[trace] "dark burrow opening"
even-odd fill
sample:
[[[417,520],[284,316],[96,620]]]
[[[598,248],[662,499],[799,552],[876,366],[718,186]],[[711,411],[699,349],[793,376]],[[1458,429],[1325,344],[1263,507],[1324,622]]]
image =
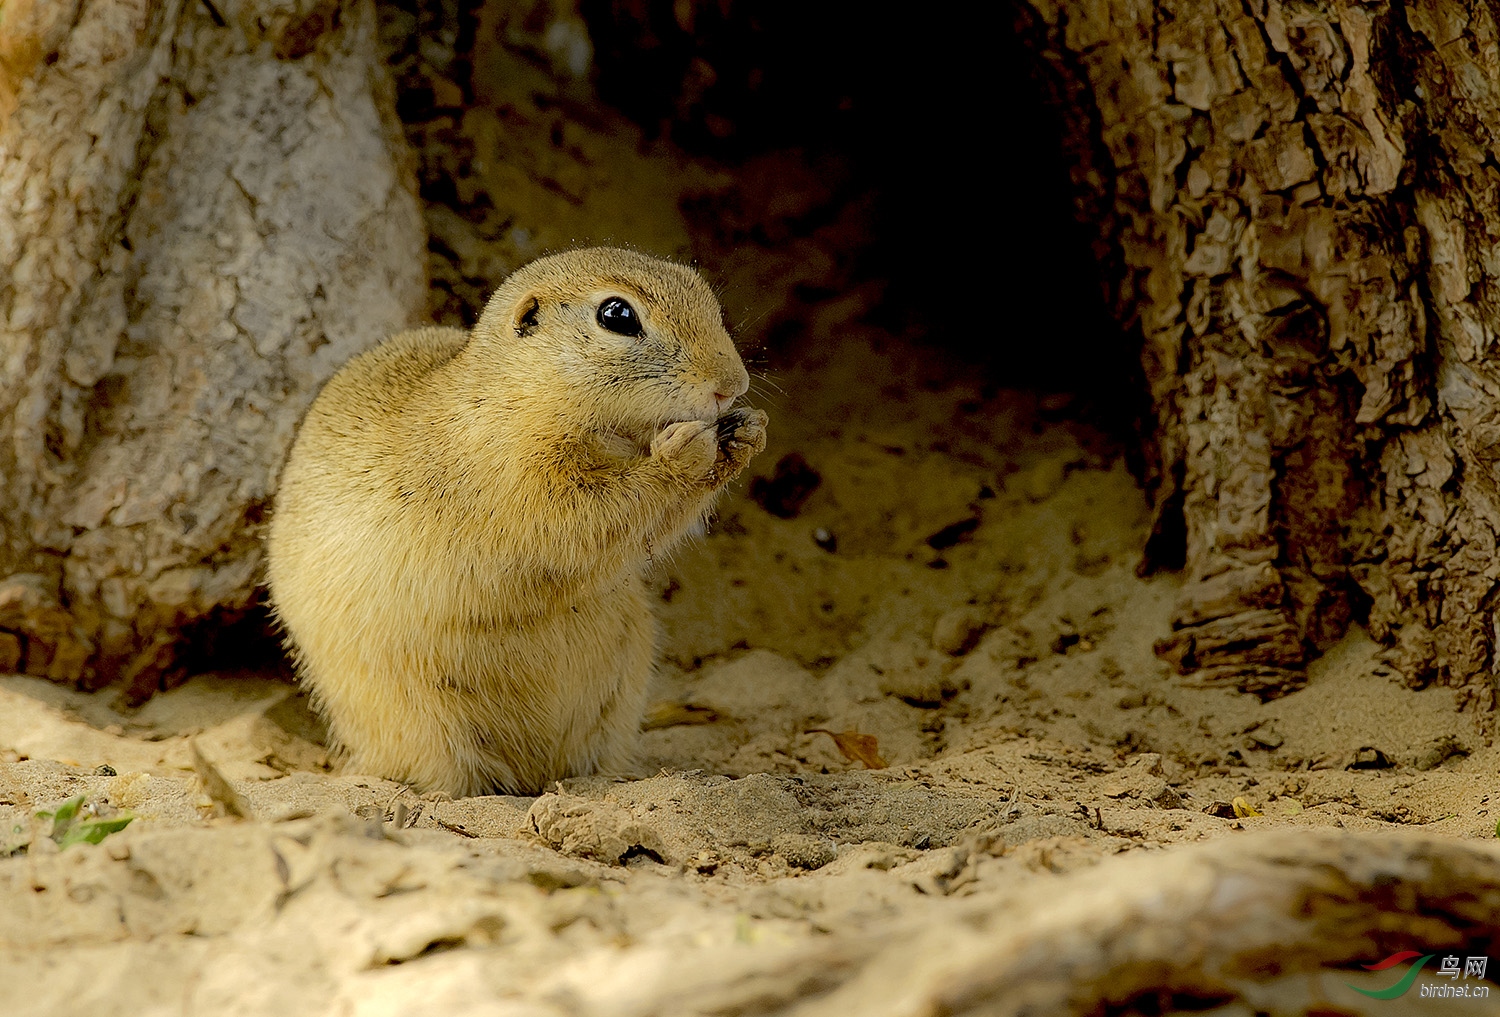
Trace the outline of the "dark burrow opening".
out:
[[[850,0],[811,6],[787,2],[749,5],[694,4],[686,23],[673,5],[584,0],[582,7],[595,47],[598,98],[687,151],[745,172],[764,152],[798,150],[811,164],[833,166],[844,187],[833,202],[871,195],[866,242],[856,253],[857,274],[887,282],[880,318],[891,330],[943,345],[976,363],[1000,385],[1107,397],[1116,412],[1131,412],[1129,387],[1143,391],[1135,348],[1109,316],[1102,297],[1099,271],[1075,212],[1058,111],[1049,107],[1046,73],[1020,29],[1000,22],[989,31],[962,31],[944,17],[884,19]]]
[[[580,156],[565,128],[576,123],[603,134],[636,129],[642,149],[667,150],[734,179],[726,194],[684,201],[693,258],[713,280],[739,245],[784,246],[813,237],[828,250],[828,270],[803,274],[784,293],[754,301],[742,338],[772,359],[794,355],[810,308],[870,283],[879,289],[868,316],[895,336],[952,351],[998,386],[1077,396],[1111,431],[1134,433],[1146,407],[1138,340],[1122,332],[1107,309],[1093,253],[1097,194],[1076,209],[1056,91],[1026,26],[1012,26],[1006,10],[987,31],[964,31],[943,17],[883,18],[848,0],[821,5],[581,1],[579,27],[565,8],[511,12],[502,5],[463,5],[451,0],[386,0],[381,5],[385,46],[398,83],[398,107],[417,155],[424,200],[472,224],[479,243],[505,236],[524,214],[501,209],[511,195],[488,193],[477,166],[534,142],[516,136],[549,129],[559,159]],[[451,218],[439,211],[433,233],[433,286],[451,296],[432,303],[438,321],[470,325],[498,278],[485,278],[450,235]],[[558,68],[570,60],[568,25],[587,35],[588,70],[577,80]],[[500,144],[487,146],[470,127],[475,107],[495,115]],[[652,236],[586,222],[607,239],[650,246]],[[543,185],[564,191],[572,185],[559,173]]]

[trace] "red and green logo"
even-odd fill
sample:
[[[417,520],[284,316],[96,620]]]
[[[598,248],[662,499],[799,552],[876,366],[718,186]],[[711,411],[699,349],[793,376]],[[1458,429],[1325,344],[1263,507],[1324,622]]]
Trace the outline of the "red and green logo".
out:
[[[1415,958],[1419,958],[1397,982],[1386,989],[1378,990],[1367,990],[1345,983],[1351,989],[1373,999],[1388,1000],[1401,996],[1409,990],[1423,967],[1435,954],[1422,955],[1413,949],[1396,953],[1374,964],[1361,965],[1368,971],[1383,971]]]

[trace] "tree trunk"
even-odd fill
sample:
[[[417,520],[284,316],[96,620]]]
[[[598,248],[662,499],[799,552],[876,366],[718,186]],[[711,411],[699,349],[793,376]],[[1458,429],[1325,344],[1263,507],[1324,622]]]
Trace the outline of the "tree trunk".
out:
[[[174,659],[184,629],[248,606],[259,578],[259,522],[302,410],[336,367],[377,339],[413,320],[423,307],[425,238],[389,83],[375,48],[375,12],[369,0],[7,0],[0,7],[0,302],[0,547],[0,671],[13,669],[92,686],[120,678],[145,695]]]
[[[1358,618],[1393,649],[1392,658],[1414,685],[1434,679],[1466,688],[1488,706],[1496,619],[1500,368],[1493,365],[1500,277],[1500,104],[1500,30],[1493,5],[1467,0],[1415,0],[1406,4],[1213,0],[1028,0],[1017,17],[1064,118],[1065,146],[1076,162],[1075,183],[1099,235],[1117,315],[1138,336],[1156,418],[1152,470],[1158,518],[1147,566],[1183,558],[1188,579],[1160,653],[1186,671],[1271,695],[1298,685],[1300,665]]]

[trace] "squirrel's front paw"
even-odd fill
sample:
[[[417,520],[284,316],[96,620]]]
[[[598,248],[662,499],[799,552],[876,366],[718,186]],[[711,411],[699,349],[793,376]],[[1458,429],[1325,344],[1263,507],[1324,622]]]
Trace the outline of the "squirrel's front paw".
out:
[[[762,409],[740,408],[729,411],[718,419],[716,426],[718,438],[718,457],[715,463],[715,479],[718,484],[726,483],[740,473],[751,458],[765,448],[768,416]]]
[[[700,478],[708,474],[714,466],[718,452],[718,435],[714,424],[697,419],[672,423],[663,428],[652,441],[651,456],[671,465],[673,469],[694,478]]]

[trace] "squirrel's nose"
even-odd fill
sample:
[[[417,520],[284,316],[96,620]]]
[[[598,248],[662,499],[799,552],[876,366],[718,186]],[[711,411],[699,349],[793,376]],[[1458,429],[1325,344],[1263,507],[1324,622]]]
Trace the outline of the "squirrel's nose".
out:
[[[727,372],[718,379],[714,394],[719,410],[721,414],[738,397],[745,394],[749,387],[749,378],[748,373],[742,365],[736,365],[738,369],[731,372]]]

